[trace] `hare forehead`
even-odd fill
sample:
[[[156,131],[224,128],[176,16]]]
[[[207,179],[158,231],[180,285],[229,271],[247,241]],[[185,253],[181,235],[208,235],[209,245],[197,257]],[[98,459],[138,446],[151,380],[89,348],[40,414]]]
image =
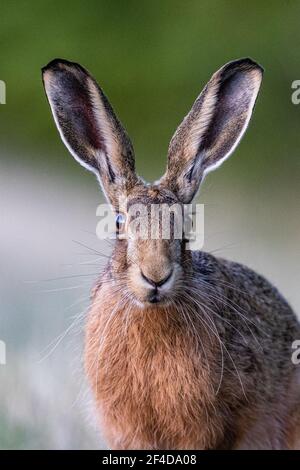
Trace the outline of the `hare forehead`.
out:
[[[128,208],[135,204],[144,204],[148,206],[152,204],[166,204],[171,205],[179,202],[178,199],[173,192],[167,189],[162,187],[158,184],[151,185],[147,185],[141,186],[143,187],[138,186],[132,189],[129,194],[127,200],[127,208]]]

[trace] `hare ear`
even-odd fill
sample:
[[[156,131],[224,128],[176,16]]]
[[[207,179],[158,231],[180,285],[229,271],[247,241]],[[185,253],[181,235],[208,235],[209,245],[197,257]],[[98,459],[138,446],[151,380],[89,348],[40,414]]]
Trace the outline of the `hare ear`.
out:
[[[55,59],[42,69],[44,86],[56,125],[63,141],[76,160],[97,175],[108,198],[113,205],[117,205],[118,197],[132,187],[136,182],[134,155],[132,145],[125,131],[113,111],[106,97],[96,82],[85,69],[78,64],[59,59]]]
[[[174,191],[182,202],[189,203],[195,195],[204,176],[208,172],[218,167],[234,150],[247,128],[261,83],[263,71],[261,67],[250,59],[245,58],[228,63],[215,73],[195,102],[191,110],[177,130],[170,143],[168,155],[167,171],[161,180],[161,184],[167,186]]]

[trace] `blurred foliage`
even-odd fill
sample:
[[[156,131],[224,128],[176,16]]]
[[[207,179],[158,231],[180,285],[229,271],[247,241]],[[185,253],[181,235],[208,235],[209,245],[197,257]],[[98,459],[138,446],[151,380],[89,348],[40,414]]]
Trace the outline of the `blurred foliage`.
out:
[[[253,1],[249,3],[232,0],[142,1],[102,0],[72,1],[52,0],[2,1],[0,25],[1,55],[0,78],[7,82],[7,105],[1,107],[2,144],[22,152],[22,158],[49,165],[59,163],[61,169],[68,169],[72,163],[61,145],[48,108],[41,83],[40,68],[56,56],[80,62],[90,70],[104,89],[132,138],[137,153],[137,167],[148,177],[158,177],[164,166],[168,142],[173,132],[212,73],[227,61],[244,56],[251,56],[265,67],[265,77],[251,129],[238,153],[242,155],[230,168],[230,173],[246,174],[243,178],[257,177],[259,173],[266,172],[275,178],[285,173],[292,178],[299,163],[297,153],[298,131],[300,108],[291,104],[291,81],[300,78],[298,46],[300,38],[299,20],[300,1]],[[53,155],[51,161],[43,162],[43,155]]]

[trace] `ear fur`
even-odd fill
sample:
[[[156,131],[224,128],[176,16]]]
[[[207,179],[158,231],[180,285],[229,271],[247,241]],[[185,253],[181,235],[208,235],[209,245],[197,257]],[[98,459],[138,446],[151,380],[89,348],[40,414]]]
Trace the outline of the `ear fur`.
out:
[[[261,83],[263,72],[262,66],[247,58],[234,61],[225,65],[213,75],[195,102],[191,110],[177,130],[172,138],[169,146],[167,171],[161,180],[161,184],[167,186],[176,193],[182,202],[187,203],[194,197],[205,174],[219,166],[233,152],[243,135],[248,125]]]
[[[127,133],[116,116],[108,100],[99,86],[89,73],[81,65],[61,59],[55,59],[42,69],[43,83],[53,116],[61,137],[70,152],[78,162],[95,173],[100,181],[105,193],[112,204],[117,206],[117,200],[120,195],[125,192],[137,182],[133,148]]]

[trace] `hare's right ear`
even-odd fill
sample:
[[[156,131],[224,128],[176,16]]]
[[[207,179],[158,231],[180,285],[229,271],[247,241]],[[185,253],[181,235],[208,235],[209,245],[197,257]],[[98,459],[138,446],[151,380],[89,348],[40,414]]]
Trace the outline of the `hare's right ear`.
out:
[[[119,197],[136,184],[137,180],[135,169],[134,155],[132,145],[124,129],[114,113],[105,95],[95,81],[85,69],[78,64],[59,59],[55,59],[42,69],[44,86],[56,125],[63,141],[75,159],[97,175],[109,200],[113,205],[117,207]]]
[[[208,172],[218,167],[234,150],[247,128],[261,83],[263,71],[261,67],[250,59],[245,58],[228,63],[215,73],[195,102],[191,110],[177,130],[170,143],[168,157],[167,171],[160,181],[161,185],[166,186],[173,190],[183,203],[189,203],[195,195],[204,176]]]

